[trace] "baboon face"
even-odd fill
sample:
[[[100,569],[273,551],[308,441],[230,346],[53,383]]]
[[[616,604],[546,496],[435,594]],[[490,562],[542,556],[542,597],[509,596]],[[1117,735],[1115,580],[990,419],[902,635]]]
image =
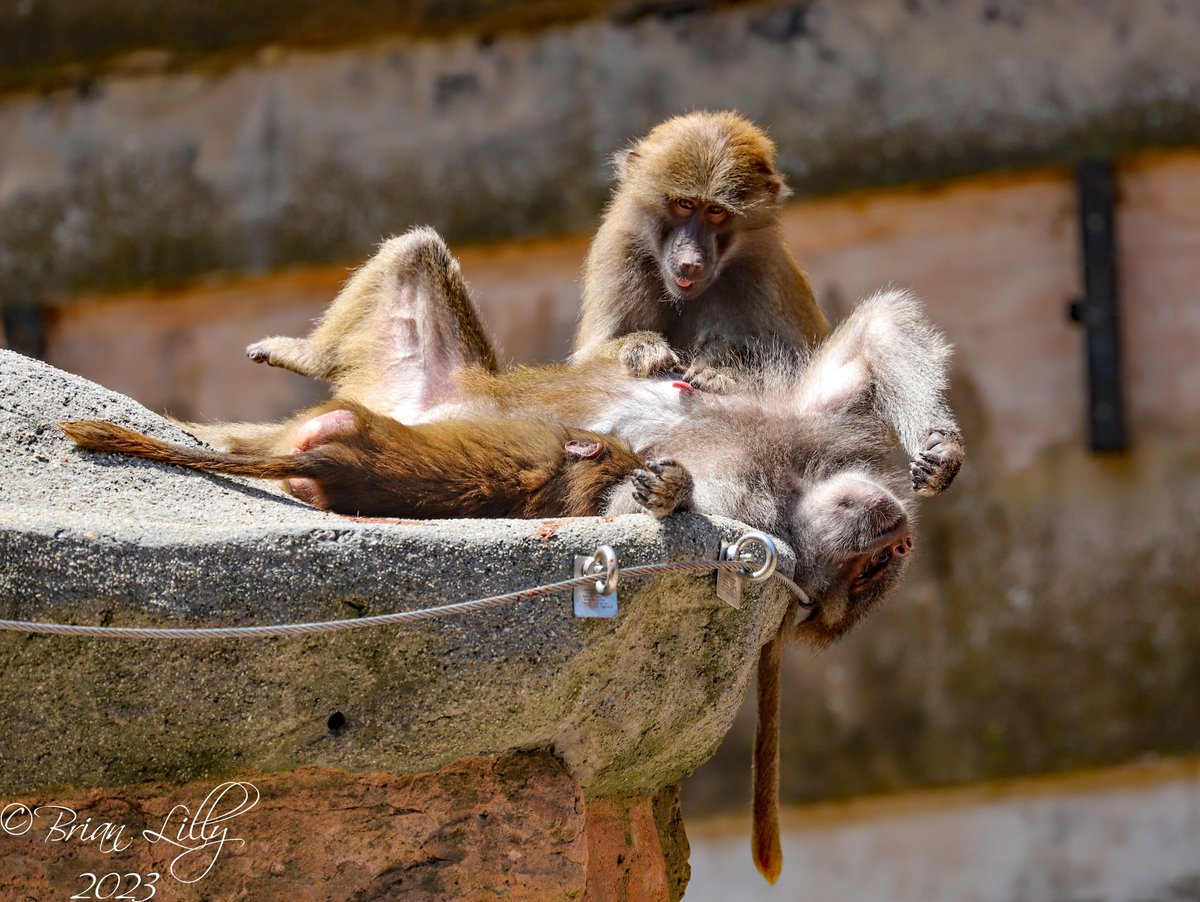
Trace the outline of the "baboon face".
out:
[[[797,636],[818,645],[826,645],[844,634],[897,585],[914,548],[909,515],[903,502],[878,479],[865,471],[842,473],[802,489],[792,504],[789,528],[792,546],[798,551],[796,577],[816,605],[811,615],[798,629]]]
[[[732,224],[733,214],[720,204],[700,198],[669,198],[660,261],[660,273],[667,292],[674,299],[685,300],[703,293],[717,278],[733,242]]]
[[[637,227],[655,250],[666,295],[677,301],[698,296],[714,284],[723,267],[736,252],[736,234],[743,229],[756,229],[778,218],[778,202],[788,193],[775,166],[775,147],[760,129],[736,114],[703,112],[677,117],[659,125],[617,160],[620,180],[617,196],[634,201],[642,224]]]

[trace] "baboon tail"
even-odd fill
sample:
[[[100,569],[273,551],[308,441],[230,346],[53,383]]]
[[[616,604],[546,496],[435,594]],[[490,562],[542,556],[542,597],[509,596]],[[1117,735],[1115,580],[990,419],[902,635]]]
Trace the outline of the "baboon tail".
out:
[[[314,467],[315,462],[309,453],[283,456],[227,453],[169,443],[105,421],[82,420],[58,422],[58,426],[77,444],[89,450],[119,453],[150,460],[200,470],[267,479],[315,476]]]
[[[757,720],[752,769],[753,801],[752,850],[755,864],[760,873],[773,885],[782,869],[779,820],[779,773],[780,689],[782,654],[786,639],[784,634],[788,618],[778,633],[760,650],[757,686]]]

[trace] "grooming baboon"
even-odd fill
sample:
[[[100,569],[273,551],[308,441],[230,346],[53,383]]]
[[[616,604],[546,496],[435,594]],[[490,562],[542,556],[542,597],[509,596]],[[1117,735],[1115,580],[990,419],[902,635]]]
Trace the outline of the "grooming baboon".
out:
[[[759,127],[733,112],[698,112],[666,120],[616,158],[618,182],[587,257],[581,280],[582,310],[572,360],[578,362],[598,356],[619,359],[636,375],[646,376],[686,367],[685,379],[702,390],[729,388],[734,370],[757,367],[766,357],[811,348],[830,328],[815,300],[807,278],[784,242],[779,206],[790,193],[775,165],[775,145]],[[248,347],[250,358],[318,378],[332,379],[346,363],[358,360],[363,347],[344,336],[363,334],[354,327],[372,316],[371,308],[340,309],[335,305],[303,346],[285,337],[267,338]],[[456,313],[446,327],[481,348],[482,330],[464,285],[447,283],[447,302]],[[359,271],[348,288],[368,289],[386,274],[387,261],[378,258]],[[394,335],[397,330],[422,328],[422,323],[378,323],[373,340]],[[486,358],[473,362],[494,370],[495,359],[489,347]],[[363,369],[359,377],[371,385],[375,374]],[[453,258],[446,258],[447,272],[458,273]]]
[[[761,129],[732,112],[698,112],[666,120],[616,158],[618,183],[588,254],[582,277],[582,312],[572,359],[578,362],[596,356],[614,356],[642,377],[679,367],[678,350],[690,367],[685,378],[702,388],[728,387],[728,367],[758,366],[764,353],[809,348],[829,331],[828,323],[817,305],[806,276],[784,242],[779,206],[789,192],[775,164],[775,146]]]
[[[372,278],[351,280],[314,334],[333,316],[350,323],[318,357],[339,361],[327,371],[335,386],[335,400],[276,427],[235,424],[205,428],[204,436],[233,451],[232,455],[151,443],[110,424],[70,423],[63,427],[93,449],[121,451],[186,466],[293,480],[292,491],[339,511],[401,514],[408,494],[443,496],[422,515],[467,516],[485,512],[531,510],[524,498],[478,504],[490,484],[516,493],[527,455],[537,472],[550,472],[537,514],[667,512],[677,507],[734,518],[786,539],[797,553],[795,579],[807,595],[806,619],[794,626],[788,618],[760,658],[760,725],[756,743],[754,852],[759,869],[773,881],[780,868],[777,811],[778,658],[783,642],[795,638],[823,646],[843,634],[895,585],[912,549],[907,492],[887,459],[898,444],[911,458],[907,483],[920,495],[947,489],[964,457],[954,418],[944,399],[949,350],[907,293],[886,291],[865,302],[802,364],[768,370],[753,385],[723,396],[696,390],[688,382],[639,378],[618,361],[601,357],[570,367],[542,367],[497,374],[483,332],[462,325],[476,321],[456,266],[435,232],[420,229],[387,243],[365,269]],[[307,339],[271,340],[283,363],[314,353]],[[482,451],[468,458],[457,448],[475,442]],[[340,353],[340,341],[359,348],[353,358]],[[588,450],[582,455],[565,447],[573,440]],[[584,485],[575,496],[561,486]],[[389,424],[392,416],[414,426]]]

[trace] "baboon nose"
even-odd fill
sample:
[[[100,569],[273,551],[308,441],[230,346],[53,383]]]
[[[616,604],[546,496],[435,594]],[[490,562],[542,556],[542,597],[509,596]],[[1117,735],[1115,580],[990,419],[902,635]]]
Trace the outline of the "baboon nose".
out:
[[[913,549],[913,543],[911,536],[905,536],[902,542],[897,542],[893,549],[894,554],[898,556],[903,556]]]
[[[684,276],[689,279],[694,279],[702,273],[704,267],[702,263],[698,262],[682,262],[680,267]]]

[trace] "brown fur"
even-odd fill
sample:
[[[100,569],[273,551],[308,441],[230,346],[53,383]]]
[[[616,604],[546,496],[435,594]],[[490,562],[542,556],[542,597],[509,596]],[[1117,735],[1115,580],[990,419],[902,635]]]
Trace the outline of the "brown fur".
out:
[[[664,372],[681,363],[676,351],[691,359],[686,378],[706,389],[728,389],[734,377],[726,369],[752,367],[758,354],[781,347],[799,350],[812,346],[829,331],[806,276],[784,241],[778,206],[788,192],[775,165],[775,144],[755,125],[733,113],[697,113],[665,121],[635,145],[618,164],[619,182],[585,264],[582,283],[582,315],[575,342],[575,360],[598,356],[619,359],[638,376]],[[760,870],[773,884],[782,864],[778,838],[778,692],[783,641],[777,638],[762,650],[759,665],[760,685],[774,686],[774,708],[765,707],[761,693],[755,758],[754,857]],[[722,268],[715,281],[695,297],[671,298],[670,274],[669,243],[656,239],[673,226],[666,203],[673,197],[720,205],[733,214],[712,243],[717,256],[706,265]]]
[[[784,648],[791,638],[790,617],[787,617],[774,637],[761,649],[758,663],[756,708],[757,714],[752,770],[753,797],[752,854],[757,869],[772,885],[776,882],[782,867],[779,821],[779,779],[780,773],[779,750],[781,684],[781,667]]]
[[[761,129],[733,112],[698,112],[664,121],[618,159],[618,182],[601,226],[592,243],[582,275],[582,315],[575,342],[574,361],[599,355],[620,359],[640,376],[666,371],[679,362],[672,352],[681,351],[691,359],[695,376],[711,365],[752,367],[764,348],[805,349],[828,333],[829,325],[816,303],[807,278],[783,240],[779,202],[789,194],[775,163],[775,146]],[[698,232],[689,246],[706,245],[712,254],[703,263],[713,282],[683,297],[671,282],[679,267],[669,257],[684,223],[671,215],[671,199],[692,199],[702,208],[715,203],[731,214],[725,223]]]
[[[783,244],[776,205],[784,189],[774,169],[773,148],[760,131],[732,114],[699,114],[666,123],[635,148],[585,270],[585,309],[575,367],[533,367],[499,375],[456,265],[435,233],[422,229],[389,241],[344,289],[311,337],[266,339],[248,349],[252,358],[333,381],[336,400],[322,409],[352,409],[372,438],[355,446],[357,458],[333,465],[331,477],[349,474],[347,511],[383,494],[392,516],[550,516],[614,512],[615,486],[630,477],[633,501],[656,495],[652,512],[665,516],[702,481],[700,512],[733,517],[786,538],[797,552],[797,576],[816,603],[813,615],[793,632],[785,627],[762,651],[759,663],[760,717],[755,750],[754,858],[768,880],[778,875],[778,744],[780,663],[786,636],[826,645],[852,626],[893,587],[903,567],[893,558],[878,580],[857,581],[895,540],[886,535],[902,506],[888,491],[882,458],[897,442],[911,455],[911,485],[919,495],[943,492],[958,470],[964,451],[943,391],[949,349],[904,295],[867,301],[794,380],[763,379],[747,395],[722,398],[697,393],[689,422],[671,425],[650,406],[638,427],[637,451],[676,453],[692,473],[673,461],[645,466],[621,439],[587,433],[608,450],[599,461],[564,459],[562,443],[577,432],[545,424],[597,423],[642,383],[630,378],[630,361],[587,342],[643,328],[661,332],[632,336],[649,370],[674,358],[669,342],[708,355],[724,334],[799,349],[827,331],[803,275]],[[733,211],[735,257],[718,280],[683,310],[662,303],[657,260],[631,231],[650,214],[619,210],[662,197],[665,190],[710,192]],[[275,479],[295,465],[282,455],[310,411],[282,425],[228,424],[188,428],[217,445],[258,455],[256,475]],[[853,501],[864,486],[838,488],[839,471],[863,469],[870,497]],[[414,477],[426,508],[406,508]],[[708,160],[706,165],[667,166],[675,155]],[[879,523],[866,511],[880,501],[888,512]],[[392,419],[418,421],[434,412],[433,422],[408,428]],[[497,506],[494,492],[517,492],[518,497]],[[431,458],[393,465],[392,454]],[[658,505],[663,482],[680,485]],[[803,376],[815,368],[831,372],[828,380]],[[525,501],[526,484],[543,487]]]
[[[351,402],[339,401],[306,411],[306,419],[337,408],[353,412],[358,428],[348,435],[335,437],[310,450],[282,455],[258,451],[226,453],[166,443],[109,423],[94,421],[63,422],[58,425],[78,444],[91,450],[116,452],[190,468],[265,479],[308,478],[320,482],[322,506],[339,513],[372,516],[427,518],[533,518],[597,514],[611,488],[641,468],[643,462],[620,439],[537,420],[504,418],[429,423],[411,428]],[[581,458],[564,450],[571,441],[600,446],[597,458]]]

